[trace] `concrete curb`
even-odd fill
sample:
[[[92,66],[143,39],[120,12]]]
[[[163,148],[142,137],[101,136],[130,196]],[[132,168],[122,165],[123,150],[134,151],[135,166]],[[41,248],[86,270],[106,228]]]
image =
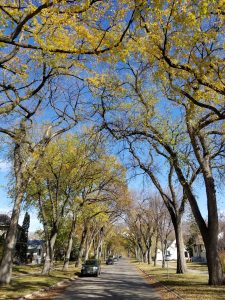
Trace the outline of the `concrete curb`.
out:
[[[73,277],[69,279],[65,279],[61,281],[60,281],[53,285],[45,288],[43,288],[37,291],[34,291],[34,292],[18,298],[16,298],[16,300],[20,300],[31,299],[34,297],[39,296],[41,296],[41,293],[49,291],[57,287],[60,287],[64,285],[69,283],[78,278],[78,276],[77,275],[73,276]]]
[[[160,282],[159,282],[161,286],[167,290],[167,291],[171,293],[179,299],[182,300],[186,300],[183,298],[178,294],[172,290],[171,289]],[[151,275],[150,275],[145,271],[142,269],[138,267],[140,271],[146,275],[147,277],[151,278],[151,277],[155,279],[155,277]]]

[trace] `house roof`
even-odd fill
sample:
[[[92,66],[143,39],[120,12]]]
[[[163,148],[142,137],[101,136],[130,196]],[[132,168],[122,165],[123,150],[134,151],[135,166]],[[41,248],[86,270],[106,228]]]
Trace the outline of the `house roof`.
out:
[[[10,224],[11,219],[10,218],[8,215],[4,214],[0,214],[0,226],[9,226]]]
[[[29,240],[28,243],[28,245],[34,247],[39,246],[44,244],[44,240]]]

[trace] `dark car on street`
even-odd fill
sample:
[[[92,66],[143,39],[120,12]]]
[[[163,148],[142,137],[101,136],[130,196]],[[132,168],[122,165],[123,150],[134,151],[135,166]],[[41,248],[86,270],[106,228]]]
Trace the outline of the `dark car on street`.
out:
[[[101,273],[101,265],[100,260],[96,259],[89,259],[91,260],[86,260],[84,264],[82,266],[81,272],[81,276],[99,276]]]
[[[111,257],[110,257],[106,260],[106,264],[109,265],[113,265],[114,263],[114,259]]]

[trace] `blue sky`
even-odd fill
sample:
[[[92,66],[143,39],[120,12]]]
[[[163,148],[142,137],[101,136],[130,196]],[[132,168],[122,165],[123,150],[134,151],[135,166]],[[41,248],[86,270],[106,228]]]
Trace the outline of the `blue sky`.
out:
[[[128,175],[131,179],[129,181],[129,189],[137,191],[141,193],[145,190],[147,190],[154,193],[154,191],[156,191],[154,186],[147,177],[146,175],[144,179],[142,174],[133,178],[131,178],[131,175]],[[202,214],[204,218],[207,218],[207,203],[205,190],[204,185],[200,179],[193,187]],[[224,198],[225,193],[225,189],[222,187],[217,186],[217,195],[218,211],[225,214],[225,196]]]
[[[147,175],[143,175],[143,170],[137,169],[135,171],[132,169],[128,169],[127,176],[129,189],[134,190],[139,192],[137,193],[142,193],[143,191],[147,191],[150,193],[155,193],[156,189]],[[204,218],[207,218],[207,201],[204,184],[202,177],[197,179],[193,185],[193,189],[195,194],[202,214]],[[117,145],[114,140],[114,147],[115,148],[111,149],[113,154],[119,156],[121,162],[129,167],[130,163],[130,157],[128,153],[122,150],[123,148],[123,142],[117,142]],[[223,184],[217,182],[216,185],[217,195],[217,199],[218,211],[225,213],[225,189]],[[166,173],[162,173],[165,167],[164,163],[160,157],[159,162],[157,159],[157,163],[159,167],[159,171],[157,172],[157,176],[163,187],[167,189]]]

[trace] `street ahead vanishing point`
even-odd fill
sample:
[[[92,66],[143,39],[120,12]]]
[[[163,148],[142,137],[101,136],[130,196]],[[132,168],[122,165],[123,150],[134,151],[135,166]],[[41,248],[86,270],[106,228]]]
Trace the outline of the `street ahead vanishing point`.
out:
[[[102,265],[102,272],[100,277],[83,277],[76,280],[64,291],[64,293],[57,297],[54,297],[54,300],[70,300],[74,299],[78,300],[91,299],[110,300],[108,299],[117,300],[162,300],[162,299],[136,269],[126,258],[122,258],[119,264],[109,265]]]

